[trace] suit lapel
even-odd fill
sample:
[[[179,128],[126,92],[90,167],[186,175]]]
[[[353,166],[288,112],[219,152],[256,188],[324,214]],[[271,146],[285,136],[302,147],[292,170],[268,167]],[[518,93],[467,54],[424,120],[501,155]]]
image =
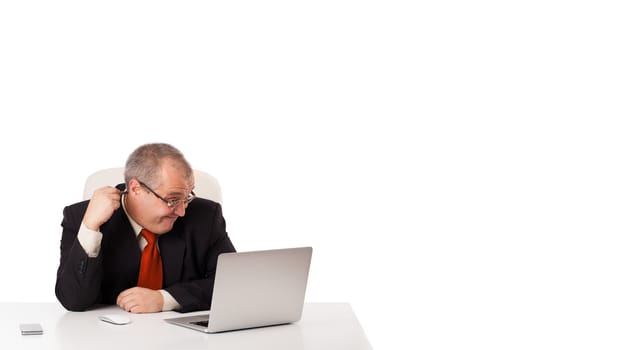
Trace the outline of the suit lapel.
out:
[[[104,236],[102,243],[102,253],[106,255],[107,259],[106,263],[111,272],[117,274],[117,278],[123,277],[128,285],[136,285],[141,257],[141,253],[136,236],[123,209],[121,207],[114,212],[109,221],[102,225],[100,229]]]
[[[172,231],[160,236],[158,241],[160,254],[163,262],[163,288],[178,282],[182,279],[182,271],[183,263],[186,247],[184,240],[179,237],[174,227]]]

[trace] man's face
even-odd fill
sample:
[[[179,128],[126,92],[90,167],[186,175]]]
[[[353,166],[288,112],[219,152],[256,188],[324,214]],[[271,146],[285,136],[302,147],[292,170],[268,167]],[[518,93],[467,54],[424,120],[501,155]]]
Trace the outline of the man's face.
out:
[[[171,164],[171,162],[165,162],[162,167],[160,185],[156,188],[152,188],[147,184],[138,182],[133,182],[134,191],[136,200],[135,220],[146,229],[156,234],[161,234],[169,232],[172,228],[177,218],[185,215],[186,201],[192,191],[194,184],[193,178],[189,179],[184,178],[183,172]],[[166,202],[178,200],[179,204],[169,207]]]

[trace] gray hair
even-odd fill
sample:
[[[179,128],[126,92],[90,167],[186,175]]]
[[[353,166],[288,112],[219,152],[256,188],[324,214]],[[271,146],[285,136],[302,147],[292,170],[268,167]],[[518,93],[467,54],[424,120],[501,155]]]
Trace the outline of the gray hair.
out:
[[[145,183],[151,187],[158,188],[160,185],[160,171],[163,160],[172,160],[176,166],[183,171],[185,178],[190,178],[194,175],[192,168],[183,155],[178,149],[168,144],[162,143],[153,143],[143,145],[139,147],[131,153],[126,162],[124,176],[125,182],[127,186],[131,179],[137,179]]]

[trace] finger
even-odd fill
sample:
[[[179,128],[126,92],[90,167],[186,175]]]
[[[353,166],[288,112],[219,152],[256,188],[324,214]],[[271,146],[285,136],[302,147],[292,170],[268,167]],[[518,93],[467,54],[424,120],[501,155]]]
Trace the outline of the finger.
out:
[[[118,304],[127,294],[128,290],[126,290],[122,291],[118,296],[117,301]]]
[[[130,311],[129,310],[126,304],[118,304],[119,307],[126,311]]]
[[[125,308],[127,301],[125,296],[123,296],[120,294],[117,299],[116,304],[122,308],[126,309]]]
[[[120,191],[114,187],[110,186],[106,186],[100,188],[95,191],[94,190],[94,194],[110,194],[119,193]]]
[[[127,311],[126,304],[122,301],[124,300],[118,300],[117,303],[118,306],[123,309]]]
[[[119,306],[126,311],[130,311],[129,312],[136,306],[136,302],[133,297],[129,296],[131,297],[126,297],[119,300],[118,305]]]
[[[128,312],[132,312],[136,309],[136,305],[132,303],[126,303],[123,308],[124,310]]]
[[[103,188],[97,191],[96,191],[92,197],[92,199],[96,198],[100,198],[104,199],[105,198],[111,200],[119,200],[121,196],[120,197],[120,192],[118,189],[112,188]]]
[[[119,202],[120,202],[121,198],[121,196],[117,193],[108,193],[107,192],[106,197],[112,201]]]
[[[135,287],[131,288],[130,288],[123,291],[119,294],[117,300],[117,304],[118,304],[124,300],[125,300],[133,294]]]
[[[118,199],[120,198],[113,198],[111,204],[112,202],[113,209],[117,209],[120,207],[121,203],[122,202]]]

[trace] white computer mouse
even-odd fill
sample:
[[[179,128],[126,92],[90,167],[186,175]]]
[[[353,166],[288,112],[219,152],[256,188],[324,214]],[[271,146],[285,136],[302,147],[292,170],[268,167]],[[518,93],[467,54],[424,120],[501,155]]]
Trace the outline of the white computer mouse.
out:
[[[130,323],[131,321],[130,317],[126,315],[122,314],[104,314],[106,315],[102,315],[98,316],[99,319],[105,322],[107,322],[118,325],[122,325]]]

